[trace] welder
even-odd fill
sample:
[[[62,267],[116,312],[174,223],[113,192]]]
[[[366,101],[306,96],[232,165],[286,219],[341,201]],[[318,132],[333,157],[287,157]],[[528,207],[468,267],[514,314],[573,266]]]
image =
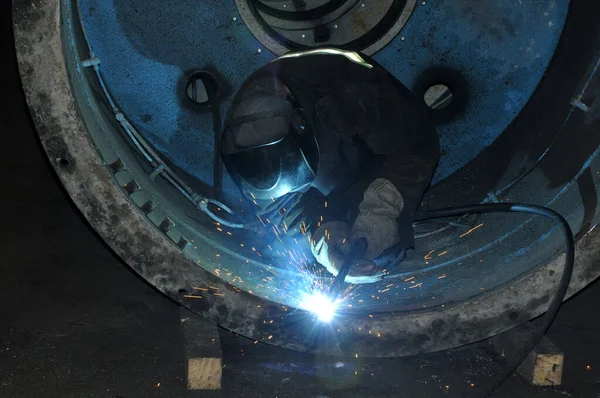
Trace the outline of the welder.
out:
[[[223,161],[245,197],[256,203],[256,216],[275,224],[279,222],[286,234],[307,233],[313,255],[332,275],[337,275],[354,242],[360,238],[368,245],[364,257],[353,264],[345,281],[352,283],[368,283],[376,281],[403,260],[407,250],[414,247],[412,217],[430,183],[439,159],[439,139],[425,107],[407,88],[373,60],[359,53],[328,48],[286,54],[253,73],[245,82],[235,96],[225,121],[221,147]]]

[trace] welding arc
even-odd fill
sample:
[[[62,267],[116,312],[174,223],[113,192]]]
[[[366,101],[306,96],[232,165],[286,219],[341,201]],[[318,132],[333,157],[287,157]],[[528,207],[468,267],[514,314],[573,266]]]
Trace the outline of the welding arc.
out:
[[[420,213],[415,217],[415,221],[422,221],[443,218],[461,216],[468,214],[500,213],[511,212],[527,213],[542,216],[553,220],[560,225],[566,242],[565,261],[563,272],[558,288],[551,302],[539,328],[507,365],[504,373],[490,384],[489,392],[484,396],[490,396],[504,381],[508,379],[540,341],[550,327],[556,316],[567,292],[574,266],[575,247],[572,231],[566,219],[554,210],[540,206],[524,204],[500,203],[470,205],[436,210]]]

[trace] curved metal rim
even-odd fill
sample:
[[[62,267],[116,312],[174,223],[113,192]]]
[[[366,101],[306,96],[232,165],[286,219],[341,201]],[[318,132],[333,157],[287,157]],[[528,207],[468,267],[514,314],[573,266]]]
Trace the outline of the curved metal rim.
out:
[[[252,10],[248,5],[246,0],[234,0],[241,17],[247,27],[259,42],[272,52],[279,56],[287,53],[291,50],[285,46],[271,36],[268,32],[257,20]],[[384,47],[397,36],[408,21],[415,8],[417,0],[407,0],[402,12],[392,27],[381,37],[377,41],[360,51],[369,56],[373,55]]]
[[[18,60],[26,96],[40,138],[53,166],[71,197],[88,221],[117,254],[144,278],[172,298],[206,318],[241,334],[287,348],[337,355],[357,355],[373,357],[402,356],[445,349],[473,342],[503,331],[544,312],[561,274],[563,256],[558,257],[537,271],[501,290],[497,290],[468,301],[416,313],[388,313],[370,317],[363,315],[349,315],[339,320],[339,333],[334,333],[336,344],[330,344],[325,341],[313,346],[306,346],[306,336],[315,326],[309,321],[302,324],[278,321],[289,316],[285,308],[236,289],[183,257],[175,244],[153,227],[114,183],[111,176],[88,135],[83,121],[76,107],[63,54],[59,0],[41,0],[24,2],[17,0],[14,5],[14,26]],[[577,264],[569,291],[572,295],[600,274],[600,231],[592,230],[578,241],[576,258]],[[186,300],[183,295],[199,283],[211,284],[225,294],[223,298],[212,298],[208,300]],[[68,165],[61,164],[57,159],[71,159]],[[268,319],[278,319],[275,323],[264,322]],[[378,339],[371,331],[381,332]]]

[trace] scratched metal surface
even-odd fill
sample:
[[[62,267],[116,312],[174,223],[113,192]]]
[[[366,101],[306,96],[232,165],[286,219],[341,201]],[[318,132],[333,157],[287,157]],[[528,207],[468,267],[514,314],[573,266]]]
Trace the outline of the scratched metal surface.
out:
[[[157,229],[162,218],[145,216],[123,185],[133,178],[140,181],[140,192],[157,195],[157,206],[165,208],[177,227],[185,226],[179,206],[168,206],[177,198],[160,196],[166,188],[160,181],[152,181],[121,130],[102,127],[115,116],[109,109],[103,112],[105,99],[88,69],[72,66],[81,63],[80,55],[87,58],[87,49],[77,48],[78,34],[70,16],[70,0],[39,0],[16,2],[15,29],[21,75],[33,118],[46,151],[65,187],[88,220],[122,258],[152,284],[200,314],[239,333],[290,348],[331,352],[330,347],[316,348],[305,341],[315,328],[302,311],[287,312],[279,306],[285,302],[264,289],[284,286],[287,274],[262,279],[265,284],[260,291],[236,288],[235,273],[252,271],[255,284],[257,271],[268,271],[244,262],[238,252],[224,250],[211,240],[217,233],[205,229],[190,231]],[[440,279],[441,264],[431,264],[430,271],[398,282],[408,293],[398,296],[383,288],[384,283],[361,287],[355,305],[365,298],[363,308],[352,308],[359,313],[339,318],[340,327],[317,341],[332,341],[345,352],[380,356],[406,355],[464,344],[496,333],[543,312],[563,265],[560,257],[552,258],[560,243],[548,226],[514,220],[510,224],[487,218],[482,226],[463,236],[457,251],[467,249],[474,254],[467,265],[459,262]],[[598,275],[597,231],[590,231],[598,220],[598,196],[594,195],[600,183],[598,135],[600,118],[597,20],[584,3],[573,4],[564,35],[542,86],[519,117],[519,132],[523,117],[534,117],[538,129],[540,110],[535,111],[535,103],[542,102],[544,112],[549,105],[554,111],[542,120],[554,122],[540,130],[544,135],[557,136],[552,146],[534,169],[509,190],[510,200],[548,204],[568,216],[570,223],[582,233],[590,232],[577,242],[578,261],[571,287],[574,293]],[[175,231],[184,235],[189,243],[198,240],[201,267],[185,259],[193,256],[189,246],[182,254]],[[503,288],[481,295],[481,288],[498,286],[498,277],[517,277],[513,270],[531,271],[526,279],[504,281]],[[455,261],[458,253],[442,250],[415,258],[421,261],[428,257],[444,262]],[[122,159],[125,170],[113,176],[114,170],[105,167],[117,158]],[[202,298],[188,296],[191,291],[204,291],[215,290]],[[570,105],[566,98],[578,98],[587,108]],[[513,256],[498,256],[513,246]],[[552,95],[540,98],[539,94],[550,89]],[[573,39],[586,45],[572,47]],[[399,306],[408,312],[391,312]],[[370,317],[373,308],[381,312]],[[455,300],[461,302],[441,308]],[[383,331],[381,337],[370,332]]]
[[[154,146],[177,165],[206,184],[212,185],[213,131],[211,114],[182,106],[183,93],[177,86],[186,70],[207,68],[216,69],[227,87],[222,109],[224,114],[232,94],[249,74],[274,58],[249,32],[239,17],[233,1],[121,1],[79,0],[80,12],[94,52],[102,60],[101,71],[117,103],[134,124]],[[455,105],[437,120],[443,155],[435,179],[436,183],[457,171],[501,134],[523,107],[539,82],[556,47],[568,10],[568,1],[543,0],[523,2],[489,0],[461,2],[438,0],[419,3],[402,32],[384,49],[375,55],[376,59],[408,87],[420,93],[425,84],[441,79],[455,88]],[[230,199],[239,195],[229,178],[225,176],[224,188]]]
[[[205,68],[216,70],[226,86],[222,113],[226,108],[232,94],[248,75],[274,57],[248,31],[237,14],[233,2],[204,2],[180,1],[145,3],[141,1],[120,2],[80,0],[80,12],[93,50],[102,62],[100,70],[116,102],[141,133],[170,160],[208,185],[212,184],[213,138],[212,114],[186,106],[183,90],[177,90],[186,71]],[[428,79],[442,78],[450,85],[462,85],[469,90],[456,89],[455,107],[438,119],[438,125],[444,155],[436,179],[443,179],[467,163],[498,136],[525,104],[542,76],[558,40],[567,11],[567,2],[560,7],[553,2],[528,2],[513,10],[507,2],[490,2],[459,7],[450,1],[420,3],[402,33],[375,58],[409,87],[418,91]],[[501,220],[491,217],[482,228],[469,235],[469,243],[455,247],[457,242],[447,243],[453,250],[444,254],[444,242],[426,244],[406,260],[390,291],[385,292],[387,284],[361,287],[352,305],[380,307],[378,293],[384,291],[387,303],[398,300],[404,309],[436,304],[452,298],[472,296],[475,292],[497,286],[529,270],[508,256],[513,248],[522,248],[521,259],[533,255],[532,248],[550,237],[553,247],[560,245],[554,233],[532,233],[532,225],[521,225],[522,219]],[[284,260],[279,271],[281,278],[290,283],[266,294],[288,303],[289,290],[286,285],[306,283],[302,275],[293,275],[294,260]],[[491,271],[474,286],[464,286],[470,275],[481,272],[483,266]],[[301,252],[306,250],[292,242],[279,243],[274,239],[269,243],[283,252],[292,247]],[[223,185],[231,200],[240,194],[227,177]],[[408,279],[403,286],[397,284],[417,271],[418,279]],[[256,287],[269,273],[262,269]],[[421,281],[426,281],[427,289],[416,289]],[[262,253],[268,252],[266,241],[261,248]],[[545,257],[551,258],[555,251],[549,251]],[[505,228],[493,227],[501,221]],[[433,256],[423,256],[435,248]]]

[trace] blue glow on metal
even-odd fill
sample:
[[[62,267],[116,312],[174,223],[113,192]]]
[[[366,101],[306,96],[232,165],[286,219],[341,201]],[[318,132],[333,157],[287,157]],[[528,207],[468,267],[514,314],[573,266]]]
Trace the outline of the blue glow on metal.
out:
[[[137,0],[122,2],[95,0],[79,0],[82,18],[95,54],[102,60],[102,73],[116,102],[140,132],[161,152],[177,165],[207,184],[212,184],[212,160],[213,143],[212,115],[182,107],[178,84],[184,72],[192,69],[215,68],[233,92],[252,72],[274,58],[248,31],[238,14],[233,2],[208,3],[189,0],[152,3]],[[458,72],[468,84],[468,93],[462,113],[438,125],[443,154],[435,179],[439,181],[458,170],[495,140],[521,110],[539,82],[554,51],[568,11],[568,3],[549,0],[516,3],[508,0],[467,1],[459,4],[448,0],[420,2],[407,24],[394,41],[376,55],[375,59],[410,88],[415,89],[424,72],[433,68],[442,68]],[[224,177],[224,190],[233,197],[239,194],[229,177]],[[222,103],[223,114],[231,99],[229,94]]]
[[[95,0],[81,0],[83,20],[89,30],[93,49],[102,60],[100,69],[110,91],[119,107],[144,138],[178,166],[210,185],[212,181],[212,113],[195,111],[183,106],[177,87],[184,72],[193,69],[215,68],[230,87],[229,94],[252,72],[273,58],[246,30],[234,10],[228,15],[227,10],[235,8],[223,2],[222,8],[196,18],[196,34],[185,19],[177,28],[173,17],[189,6],[194,19],[207,5],[185,2],[183,6],[169,1],[161,6],[132,1],[132,6],[149,15],[127,14],[121,8],[130,6]],[[434,19],[426,23],[427,17],[439,19],[453,7],[444,0],[418,7],[409,23],[394,42],[374,57],[411,88],[415,88],[424,70],[440,66],[459,71],[468,83],[470,95],[463,114],[442,123],[438,127],[442,143],[443,157],[436,177],[438,181],[459,169],[496,138],[520,111],[537,85],[554,50],[568,7],[544,1],[520,5],[522,14],[513,23],[528,25],[515,29],[512,36],[491,38],[482,30],[475,36],[470,31],[463,43],[458,39],[456,25],[474,23],[482,21],[456,20],[441,22]],[[430,284],[445,283],[446,290],[460,283],[469,270],[454,275],[456,279],[449,285],[449,279],[438,280],[436,275],[426,275],[451,264],[467,260],[468,256],[462,255],[448,262],[443,262],[422,269],[424,279]],[[524,232],[524,225],[468,255],[482,254],[482,263],[489,261],[484,251],[516,232]],[[292,285],[306,287],[314,284],[313,275],[304,274],[289,280]],[[272,250],[284,253],[293,246],[285,237],[283,242],[274,241]],[[227,176],[224,181],[225,191],[237,200],[239,193]],[[485,20],[486,30],[492,31],[502,16],[494,15]],[[295,264],[303,261],[296,251],[289,252],[290,261]],[[403,300],[410,301],[417,291],[403,289]],[[224,98],[221,113],[225,112],[231,94]],[[443,27],[443,33],[428,28],[436,24]],[[428,43],[438,35],[444,35],[440,42]],[[506,0],[494,3],[500,7],[508,7]],[[545,18],[556,18],[551,27]],[[202,42],[201,37],[211,37],[211,42]],[[524,254],[533,246],[528,246],[518,254]],[[408,271],[397,277],[410,276],[412,272]],[[525,23],[525,14],[533,19]],[[149,26],[151,17],[157,20]],[[159,9],[166,13],[158,16]],[[186,32],[195,34],[184,37]],[[165,20],[172,23],[163,26]]]

